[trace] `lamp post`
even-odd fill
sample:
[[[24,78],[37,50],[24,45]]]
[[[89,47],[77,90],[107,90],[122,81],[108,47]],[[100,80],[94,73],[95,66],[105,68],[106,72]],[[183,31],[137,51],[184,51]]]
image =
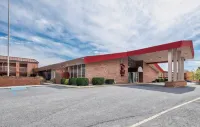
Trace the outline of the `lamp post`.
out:
[[[9,4],[10,4],[10,0],[8,0],[8,41],[7,48],[8,48],[7,51],[7,56],[8,54],[7,59],[7,76],[9,76],[10,70],[10,66],[9,53],[9,48],[10,34],[10,16],[9,12],[10,14],[9,9],[10,5]]]

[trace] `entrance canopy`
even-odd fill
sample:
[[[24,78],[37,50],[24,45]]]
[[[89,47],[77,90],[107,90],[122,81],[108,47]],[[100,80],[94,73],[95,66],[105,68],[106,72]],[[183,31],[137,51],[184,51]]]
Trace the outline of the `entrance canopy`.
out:
[[[130,57],[135,60],[138,61],[142,60],[143,61],[148,64],[151,64],[168,62],[168,51],[172,49],[177,49],[178,52],[179,50],[181,54],[179,55],[185,59],[190,59],[194,58],[194,53],[193,44],[191,40],[183,40],[181,41],[173,42],[156,46],[146,48],[142,49],[125,52],[110,54],[101,55],[91,56],[84,57],[84,63],[90,63],[97,62],[114,59],[128,57]]]

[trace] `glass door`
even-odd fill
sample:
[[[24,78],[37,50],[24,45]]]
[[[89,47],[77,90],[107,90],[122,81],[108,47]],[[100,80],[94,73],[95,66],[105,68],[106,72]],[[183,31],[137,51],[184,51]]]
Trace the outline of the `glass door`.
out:
[[[139,73],[137,72],[129,72],[129,83],[134,83],[139,82]]]

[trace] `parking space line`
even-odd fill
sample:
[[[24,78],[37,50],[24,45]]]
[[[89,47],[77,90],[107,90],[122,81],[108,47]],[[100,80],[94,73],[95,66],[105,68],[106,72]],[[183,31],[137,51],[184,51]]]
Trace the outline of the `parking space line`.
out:
[[[184,103],[171,108],[161,112],[148,118],[141,121],[137,123],[130,126],[131,127],[137,127],[143,124],[156,118],[164,114],[176,109],[188,104],[189,104],[198,100],[200,100],[200,97],[197,98],[192,100]]]

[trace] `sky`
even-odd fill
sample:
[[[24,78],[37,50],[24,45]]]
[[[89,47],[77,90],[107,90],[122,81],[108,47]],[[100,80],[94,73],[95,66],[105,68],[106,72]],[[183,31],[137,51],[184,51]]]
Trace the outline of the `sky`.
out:
[[[166,43],[181,40],[192,40],[195,51],[195,60],[185,61],[185,69],[190,70],[196,69],[200,64],[200,38],[200,0],[117,0],[35,0],[10,0],[10,55],[13,56],[29,58],[33,58],[39,61],[39,66],[43,66],[84,56],[119,52],[124,51],[128,51]],[[7,55],[7,14],[7,0],[0,0],[0,55]],[[163,69],[167,70],[167,64],[160,64]]]

